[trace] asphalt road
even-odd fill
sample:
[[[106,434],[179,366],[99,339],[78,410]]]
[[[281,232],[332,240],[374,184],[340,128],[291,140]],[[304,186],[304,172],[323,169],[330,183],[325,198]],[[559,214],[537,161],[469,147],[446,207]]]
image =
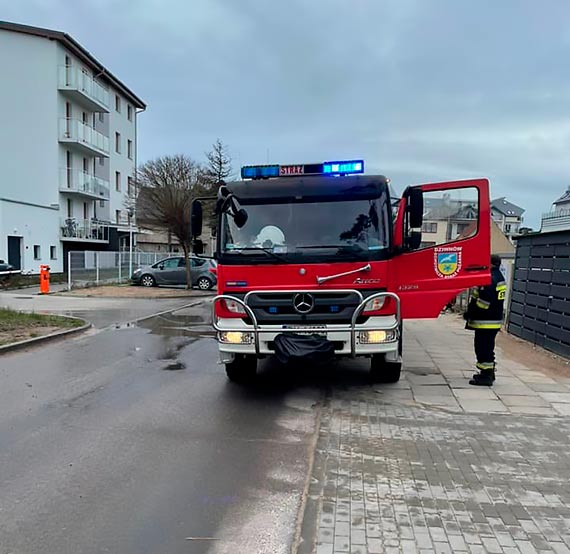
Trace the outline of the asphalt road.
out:
[[[80,337],[0,357],[0,554],[183,553],[289,553],[296,534],[324,386],[304,373],[290,375],[268,361],[256,385],[246,389],[228,382],[217,360],[216,346],[207,324],[206,307],[201,305],[134,324],[122,323]]]

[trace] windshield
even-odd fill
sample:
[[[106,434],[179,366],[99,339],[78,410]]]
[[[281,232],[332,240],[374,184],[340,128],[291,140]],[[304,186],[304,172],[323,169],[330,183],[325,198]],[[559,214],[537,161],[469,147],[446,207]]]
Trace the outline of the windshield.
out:
[[[377,200],[359,200],[351,201],[280,203],[243,206],[249,216],[246,223],[240,230],[235,224],[231,216],[225,213],[222,220],[221,239],[221,252],[227,259],[247,256],[266,263],[276,263],[276,258],[280,258],[284,261],[307,261],[311,258],[323,259],[332,255],[348,259],[371,259],[384,257],[389,244],[387,209]]]

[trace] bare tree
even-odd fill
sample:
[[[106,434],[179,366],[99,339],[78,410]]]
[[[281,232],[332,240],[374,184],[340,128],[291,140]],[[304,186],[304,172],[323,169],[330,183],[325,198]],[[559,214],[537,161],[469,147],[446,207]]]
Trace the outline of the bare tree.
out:
[[[183,154],[169,156],[163,156],[145,163],[137,171],[138,194],[137,199],[137,218],[141,226],[152,229],[165,231],[179,242],[183,250],[186,262],[187,289],[191,287],[190,261],[189,257],[191,248],[190,223],[190,216],[192,199],[195,194],[201,169],[198,163]]]
[[[217,138],[210,151],[206,153],[207,162],[204,173],[204,177],[209,184],[215,187],[221,182],[224,181],[230,177],[232,173],[231,156],[229,155],[228,148],[219,138]]]
[[[200,184],[199,191],[202,196],[216,196],[220,185],[233,175],[232,162],[228,147],[218,137],[213,144],[210,151],[205,153],[207,162],[200,176]],[[208,226],[211,230],[215,230],[215,201],[208,200],[203,202],[205,217],[208,222]]]

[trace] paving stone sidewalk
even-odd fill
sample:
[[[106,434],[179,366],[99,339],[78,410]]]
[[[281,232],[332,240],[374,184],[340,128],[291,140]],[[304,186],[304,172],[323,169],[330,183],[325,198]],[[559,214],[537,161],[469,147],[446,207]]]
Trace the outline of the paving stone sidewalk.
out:
[[[455,318],[449,317],[432,322],[409,322],[406,327],[404,379],[394,385],[362,386],[333,390],[324,404],[300,553],[334,554],[425,553],[570,553],[570,417],[570,378],[552,378],[499,354],[500,373],[494,389],[476,389],[466,384],[473,364],[472,333],[463,330]]]

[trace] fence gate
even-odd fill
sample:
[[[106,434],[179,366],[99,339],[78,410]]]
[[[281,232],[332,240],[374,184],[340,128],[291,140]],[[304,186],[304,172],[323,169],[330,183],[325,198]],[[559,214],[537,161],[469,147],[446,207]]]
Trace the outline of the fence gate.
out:
[[[570,359],[570,231],[564,231],[525,236],[518,239],[508,325],[508,332]]]

